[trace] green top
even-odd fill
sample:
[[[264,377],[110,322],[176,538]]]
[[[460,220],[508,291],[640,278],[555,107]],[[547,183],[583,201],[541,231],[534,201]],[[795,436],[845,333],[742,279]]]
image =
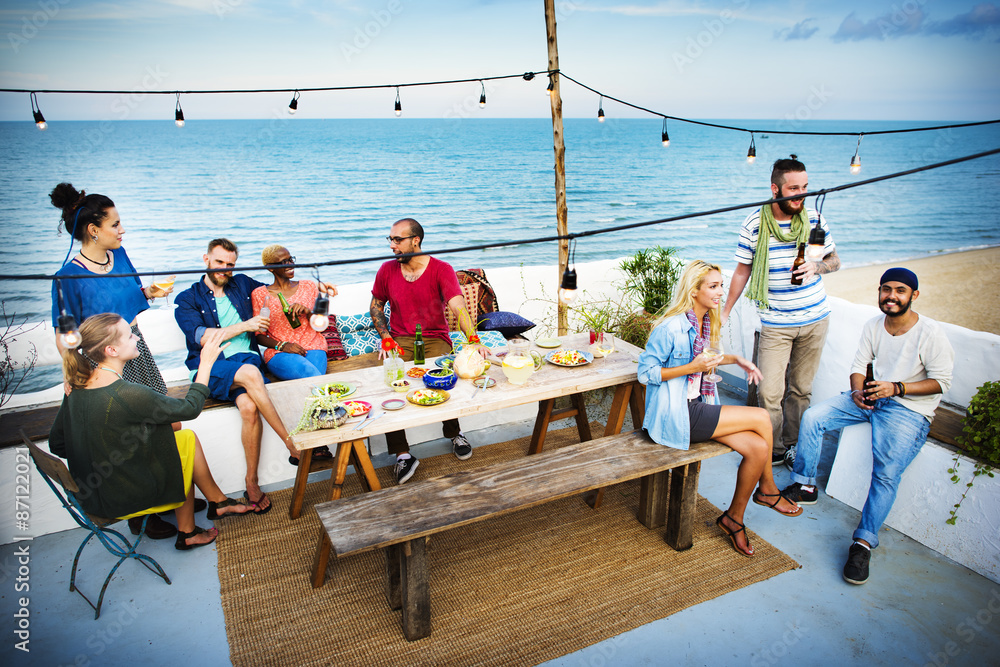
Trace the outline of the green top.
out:
[[[193,419],[201,412],[210,390],[203,384],[192,384],[185,398],[179,399],[162,395],[145,386],[119,380],[105,387],[93,389],[75,389],[63,400],[49,435],[49,447],[52,453],[67,459],[70,472],[80,488],[77,498],[88,513],[107,518],[115,518],[166,503],[183,502],[186,496],[182,468],[171,423]]]

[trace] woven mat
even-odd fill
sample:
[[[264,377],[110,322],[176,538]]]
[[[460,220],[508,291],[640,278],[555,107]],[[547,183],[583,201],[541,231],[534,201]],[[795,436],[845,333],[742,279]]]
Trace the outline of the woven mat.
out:
[[[595,513],[579,498],[569,498],[434,535],[428,542],[433,634],[410,643],[402,637],[399,612],[390,611],[382,591],[384,559],[380,551],[341,559],[332,558],[325,586],[313,590],[309,578],[320,529],[313,505],[326,499],[330,483],[325,480],[308,485],[302,517],[292,522],[287,517],[291,489],[269,494],[276,509],[264,516],[224,519],[218,543],[219,577],[233,665],[490,665],[535,664],[566,654],[737,589],[798,567],[793,560],[751,532],[756,554],[751,560],[736,555],[713,522],[721,511],[699,497],[693,549],[677,553],[663,542],[664,528],[649,531],[637,521],[638,481],[607,489],[602,507]],[[477,449],[472,460],[460,463],[450,454],[423,460],[412,483],[470,465],[481,466],[525,456],[528,437]],[[578,441],[575,427],[548,433],[546,450]],[[345,496],[362,492],[353,474],[345,485]],[[390,468],[377,471],[383,486],[392,485]]]

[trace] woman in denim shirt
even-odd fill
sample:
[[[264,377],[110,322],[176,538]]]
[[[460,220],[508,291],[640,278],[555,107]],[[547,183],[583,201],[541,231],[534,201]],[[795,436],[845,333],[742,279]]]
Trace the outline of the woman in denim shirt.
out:
[[[738,470],[736,486],[730,506],[716,521],[739,554],[750,558],[754,553],[742,523],[746,507],[752,495],[754,502],[771,508],[785,516],[798,516],[803,510],[781,494],[774,482],[770,458],[772,431],[767,411],[756,407],[719,405],[714,384],[701,376],[717,365],[736,364],[746,372],[750,382],[760,382],[761,374],[754,364],[736,355],[726,354],[720,359],[703,351],[711,338],[718,336],[721,326],[719,306],[723,293],[723,275],[719,267],[696,259],[684,269],[672,303],[655,323],[644,352],[639,356],[638,380],[647,387],[643,427],[656,443],[687,450],[691,443],[712,439],[731,447],[743,457]]]

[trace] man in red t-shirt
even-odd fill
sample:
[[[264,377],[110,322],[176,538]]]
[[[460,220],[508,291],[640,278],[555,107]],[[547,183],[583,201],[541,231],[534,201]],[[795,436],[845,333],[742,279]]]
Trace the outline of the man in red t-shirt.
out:
[[[452,346],[444,310],[446,304],[456,316],[460,328],[471,343],[479,343],[474,323],[468,312],[455,272],[449,264],[425,254],[420,254],[424,232],[422,226],[413,218],[405,218],[394,223],[387,238],[396,259],[388,261],[380,267],[373,286],[370,313],[383,342],[394,339],[401,349],[404,361],[412,360],[416,326],[420,324],[425,344],[425,354],[428,358],[451,353]],[[397,455],[396,468],[397,483],[402,484],[412,476],[419,463],[410,453],[404,430],[386,434],[388,452]],[[461,460],[471,458],[472,446],[462,433],[457,418],[443,421],[443,435],[452,440],[454,455]],[[384,314],[385,302],[391,305],[391,327]],[[380,350],[380,358],[386,354],[384,344]]]

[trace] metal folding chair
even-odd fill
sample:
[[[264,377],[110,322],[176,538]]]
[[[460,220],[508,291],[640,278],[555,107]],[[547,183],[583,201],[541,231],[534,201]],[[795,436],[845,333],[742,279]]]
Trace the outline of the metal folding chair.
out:
[[[59,458],[42,450],[27,438],[22,429],[21,437],[29,449],[37,470],[78,525],[88,531],[75,556],[72,569],[69,590],[78,592],[95,611],[95,620],[99,617],[106,590],[113,576],[121,564],[128,559],[137,560],[169,585],[171,581],[161,566],[149,556],[136,552],[144,534],[149,515],[143,516],[142,529],[133,544],[125,536],[108,526],[121,520],[116,518],[104,518],[89,514],[84,510],[75,496],[80,490],[64,462]],[[117,560],[106,577],[96,605],[76,586],[76,574],[80,557],[85,547],[95,536]]]

